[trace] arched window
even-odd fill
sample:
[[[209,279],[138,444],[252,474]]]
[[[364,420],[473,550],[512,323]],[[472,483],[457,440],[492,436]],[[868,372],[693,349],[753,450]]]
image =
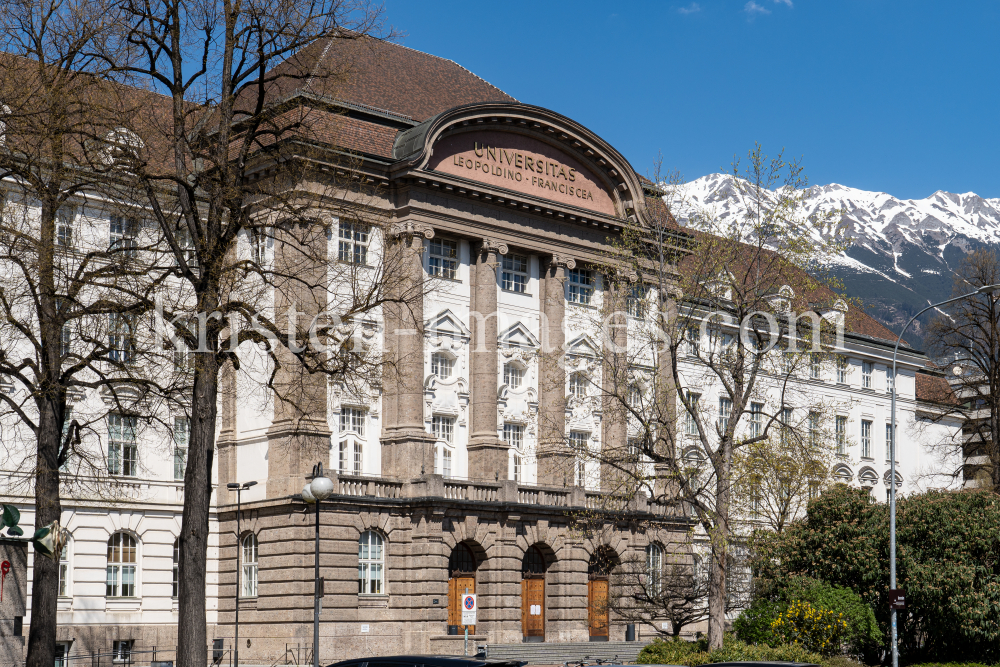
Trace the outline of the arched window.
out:
[[[436,352],[431,355],[431,373],[441,379],[446,379],[451,377],[454,368],[455,360],[447,354],[440,352]]]
[[[630,407],[637,410],[640,410],[642,406],[642,398],[643,400],[642,390],[639,385],[633,384],[628,387],[627,401]]]
[[[172,557],[172,598],[178,598],[179,594],[179,538],[173,542]]]
[[[511,389],[520,389],[523,383],[525,368],[519,364],[512,362],[508,362],[503,366],[504,374],[504,384]]]
[[[651,543],[646,548],[646,561],[647,573],[649,582],[648,589],[651,594],[655,595],[660,593],[662,582],[663,552],[661,546],[655,543]]]
[[[136,597],[136,574],[137,552],[136,541],[130,534],[118,532],[112,535],[107,544],[106,597]]]
[[[571,396],[579,398],[585,398],[587,395],[587,385],[588,383],[586,375],[583,373],[578,372],[570,375],[569,382],[569,392]]]
[[[452,577],[462,574],[467,574],[474,573],[477,567],[477,563],[476,558],[470,547],[464,543],[458,543],[453,550],[449,562],[449,572]]]
[[[539,575],[544,574],[546,568],[544,556],[539,548],[533,545],[526,551],[522,560],[522,575]]]
[[[359,537],[358,568],[359,594],[366,595],[384,594],[385,554],[383,536],[373,531],[367,531]]]
[[[249,533],[244,536],[242,543],[242,561],[241,568],[242,580],[241,597],[257,597],[258,577],[258,540],[255,534]]]

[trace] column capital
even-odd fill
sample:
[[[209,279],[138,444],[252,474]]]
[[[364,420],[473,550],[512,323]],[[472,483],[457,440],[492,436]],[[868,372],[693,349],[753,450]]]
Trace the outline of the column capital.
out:
[[[431,226],[411,221],[403,221],[405,222],[392,223],[389,227],[388,233],[391,238],[411,238],[421,236],[427,239],[433,238],[435,233]]]
[[[485,237],[483,237],[480,249],[480,253],[486,253],[495,252],[500,255],[505,255],[508,253],[509,249],[506,243]]]
[[[550,265],[569,269],[573,269],[576,267],[576,263],[574,259],[562,254],[553,253],[550,260]]]
[[[613,280],[620,283],[625,283],[634,284],[639,282],[639,275],[633,267],[625,265],[619,265],[615,267]]]

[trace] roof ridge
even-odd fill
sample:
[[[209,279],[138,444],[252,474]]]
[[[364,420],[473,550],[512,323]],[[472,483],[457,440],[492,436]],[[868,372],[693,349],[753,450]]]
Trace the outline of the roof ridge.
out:
[[[429,53],[401,44],[384,40],[379,40],[385,43],[405,49],[451,63],[478,79],[487,85],[493,88],[497,91],[511,98],[516,102],[521,102],[505,91],[453,60]]]

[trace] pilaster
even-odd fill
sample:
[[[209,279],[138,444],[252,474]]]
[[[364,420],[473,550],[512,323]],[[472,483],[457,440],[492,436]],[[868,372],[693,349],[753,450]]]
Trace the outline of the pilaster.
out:
[[[575,268],[575,260],[559,255],[552,255],[544,272],[544,278],[540,332],[541,338],[539,388],[539,414],[538,418],[539,440],[537,454],[537,480],[540,485],[561,486],[568,471],[572,480],[572,473],[570,466],[575,457],[571,449],[567,446],[565,429],[566,395],[564,360],[565,332],[564,328],[565,310],[565,290],[566,270]]]

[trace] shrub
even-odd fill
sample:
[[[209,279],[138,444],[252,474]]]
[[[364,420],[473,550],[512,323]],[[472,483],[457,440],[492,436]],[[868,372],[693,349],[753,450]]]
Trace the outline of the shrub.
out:
[[[762,592],[767,596],[758,596],[749,607],[734,622],[734,631],[737,638],[748,643],[763,643],[773,646],[782,643],[782,638],[775,635],[772,629],[772,623],[796,601],[808,602],[814,607],[827,609],[840,615],[847,622],[847,630],[839,640],[845,644],[849,653],[853,655],[874,655],[880,647],[883,637],[871,608],[858,594],[848,589],[805,577],[792,577]]]
[[[782,644],[800,645],[809,650],[825,655],[840,654],[848,629],[848,625],[842,614],[826,608],[814,606],[807,601],[799,600],[794,602],[772,622],[771,629],[776,639]]]
[[[822,660],[822,656],[808,650],[801,645],[789,644],[780,645],[773,647],[765,645],[757,645],[747,644],[737,639],[726,643],[723,647],[708,654],[708,663],[743,660],[766,661],[782,661],[820,664]]]
[[[664,640],[657,638],[651,643],[644,647],[639,653],[636,660],[637,664],[687,664],[689,657],[705,647],[698,643],[685,641],[678,639]]]

